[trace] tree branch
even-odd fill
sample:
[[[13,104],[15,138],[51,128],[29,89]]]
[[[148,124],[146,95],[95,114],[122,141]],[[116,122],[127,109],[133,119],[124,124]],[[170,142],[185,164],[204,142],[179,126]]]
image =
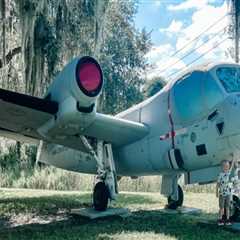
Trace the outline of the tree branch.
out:
[[[8,54],[6,56],[6,64],[7,64],[11,61],[14,56],[20,53],[21,53],[21,47],[17,47],[8,52]],[[3,66],[3,62],[1,58],[0,60],[0,68],[4,67]]]

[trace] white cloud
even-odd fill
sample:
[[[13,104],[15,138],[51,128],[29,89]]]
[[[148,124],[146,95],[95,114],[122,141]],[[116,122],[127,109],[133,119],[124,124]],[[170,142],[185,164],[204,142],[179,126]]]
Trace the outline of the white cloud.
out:
[[[160,58],[164,56],[166,57],[167,55],[172,53],[174,49],[170,44],[164,44],[157,46],[153,46],[149,52],[147,53],[146,57],[150,59],[152,61]]]
[[[194,9],[201,9],[205,7],[209,2],[210,2],[212,1],[204,0],[188,0],[186,1],[185,1],[179,4],[175,5],[169,5],[168,10],[175,11],[185,10]]]
[[[227,53],[227,51],[232,44],[232,40],[229,39],[225,40],[226,38],[226,36],[222,38],[220,37],[219,37],[213,40],[215,41],[211,41],[206,45],[204,45],[197,49],[196,52],[197,53],[200,55],[204,55],[202,61],[214,59],[216,59],[219,61],[232,61],[231,57]],[[222,44],[219,44],[220,43]]]
[[[155,0],[154,3],[155,6],[158,7],[161,5],[161,0]]]
[[[155,67],[149,71],[149,77],[157,76],[161,75],[167,77],[173,72],[183,70],[188,64],[201,55],[205,55],[192,64],[197,65],[205,61],[210,61],[214,60],[221,61],[231,61],[232,59],[226,53],[227,49],[232,45],[232,41],[229,39],[218,45],[221,41],[228,37],[227,33],[224,32],[224,27],[228,25],[229,21],[228,17],[224,17],[228,11],[227,5],[225,1],[221,6],[216,6],[209,4],[211,1],[203,0],[189,0],[177,5],[170,5],[168,9],[178,11],[193,8],[195,9],[191,17],[191,24],[186,27],[183,26],[183,22],[175,19],[171,22],[167,28],[160,29],[160,32],[170,39],[169,43],[162,45],[153,47],[147,56],[151,62],[155,62]],[[188,57],[181,60],[182,57],[193,50],[193,54],[189,55]],[[181,50],[178,54],[170,58],[170,57],[176,50]],[[214,26],[206,31],[204,31],[216,22],[217,22]],[[201,34],[201,35],[197,40],[191,41],[195,38]],[[182,51],[181,49],[187,44],[187,46]],[[172,44],[176,42],[176,45]],[[166,68],[167,70],[163,72]],[[202,43],[206,42],[206,44]]]
[[[174,71],[179,71],[187,67],[186,66],[186,65],[180,58],[176,57],[169,58],[169,56],[164,56],[157,60],[153,66],[148,72],[148,73],[147,77],[150,79],[156,76],[165,76],[165,77],[172,73]],[[173,65],[172,64],[172,62],[177,62],[174,66],[173,68],[169,66]],[[170,79],[165,79],[168,80]]]
[[[174,33],[178,33],[182,28],[183,27],[183,23],[180,21],[173,20],[167,28],[160,28],[159,31],[161,32]]]
[[[219,31],[223,31],[223,28],[228,25],[228,17],[226,17],[222,19],[221,18],[222,17],[227,13],[227,5],[225,2],[223,5],[219,7],[215,7],[211,5],[207,5],[202,9],[200,9],[194,12],[192,16],[192,24],[187,27],[182,31],[183,35],[179,38],[178,39],[176,46],[177,50],[181,48],[187,43],[198,36],[198,35],[202,33],[201,38],[199,39],[203,39],[205,37],[211,37],[212,34],[215,34],[219,32]],[[203,34],[204,30],[205,30],[211,26],[211,24],[215,23],[218,19],[221,19],[217,24],[213,27],[209,29],[204,33]],[[188,50],[194,46],[194,43],[189,45]]]
[[[163,51],[162,54],[159,55],[159,58],[155,58],[155,62],[151,57],[151,55],[148,55],[148,56],[153,64],[153,65],[149,70],[147,76],[147,78],[151,79],[152,78],[158,76],[163,76],[165,77],[169,75],[174,71],[177,71],[185,68],[186,66],[186,64],[179,58],[175,56],[175,57],[168,58],[171,53],[170,51],[168,54],[167,47],[164,53]],[[173,62],[176,63],[172,68],[171,66]],[[170,79],[165,79],[168,80]]]

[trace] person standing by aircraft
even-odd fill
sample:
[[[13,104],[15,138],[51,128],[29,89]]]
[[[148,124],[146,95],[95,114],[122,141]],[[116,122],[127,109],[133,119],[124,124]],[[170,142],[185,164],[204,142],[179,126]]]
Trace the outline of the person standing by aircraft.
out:
[[[232,193],[232,189],[231,174],[234,164],[234,159],[230,167],[230,162],[227,160],[223,160],[222,163],[222,171],[219,173],[216,188],[216,195],[219,199],[219,214],[218,225],[221,226],[225,224],[226,225],[231,225],[231,222],[229,218],[230,216],[230,208]],[[223,219],[224,214],[226,214],[226,219]]]

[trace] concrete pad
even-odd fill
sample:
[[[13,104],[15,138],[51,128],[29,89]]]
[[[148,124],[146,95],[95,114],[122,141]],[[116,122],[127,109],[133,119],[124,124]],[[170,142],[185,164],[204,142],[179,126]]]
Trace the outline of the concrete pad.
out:
[[[240,232],[240,223],[238,222],[233,223],[232,225],[228,226],[225,227],[228,228],[234,231],[239,232]]]
[[[79,209],[73,209],[71,210],[71,214],[84,217],[91,219],[105,218],[111,216],[119,216],[123,218],[127,217],[131,215],[131,211],[130,213],[129,209],[123,208],[109,208],[105,211],[97,211],[92,208],[83,208]]]
[[[195,208],[186,207],[182,206],[184,207],[180,207],[175,210],[171,209],[164,209],[166,208],[159,210],[163,213],[170,214],[199,214],[203,211],[201,209]]]

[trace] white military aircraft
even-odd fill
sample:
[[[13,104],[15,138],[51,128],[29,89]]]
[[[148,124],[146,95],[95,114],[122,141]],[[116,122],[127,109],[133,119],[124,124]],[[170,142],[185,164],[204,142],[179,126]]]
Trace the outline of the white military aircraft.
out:
[[[72,60],[55,79],[43,99],[5,90],[0,90],[0,135],[14,139],[39,143],[37,160],[60,168],[83,173],[97,174],[98,180],[94,188],[93,201],[96,210],[106,210],[109,199],[116,199],[117,193],[117,180],[122,176],[135,177],[153,175],[163,175],[161,191],[168,199],[168,208],[176,208],[183,204],[183,192],[178,183],[179,177],[184,174],[185,184],[197,183],[202,184],[216,181],[221,161],[227,159],[238,158],[240,143],[240,66],[235,64],[208,64],[190,70],[181,76],[170,82],[159,92],[154,96],[131,108],[114,116],[107,115],[96,112],[97,99],[101,92],[103,85],[103,75],[99,65],[95,59],[87,56]]]

